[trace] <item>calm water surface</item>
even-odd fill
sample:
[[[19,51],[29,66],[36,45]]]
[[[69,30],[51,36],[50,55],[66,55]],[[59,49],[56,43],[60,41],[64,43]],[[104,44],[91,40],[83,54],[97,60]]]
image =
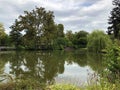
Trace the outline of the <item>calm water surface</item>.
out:
[[[102,64],[103,59],[101,54],[90,53],[81,51],[73,51],[69,52],[59,51],[23,51],[21,52],[9,51],[7,52],[0,52],[0,73],[1,75],[5,73],[12,75],[14,78],[25,79],[32,79],[37,80],[42,83],[69,83],[79,85],[83,83],[87,82],[89,75],[87,74],[98,73],[104,69],[104,67]]]

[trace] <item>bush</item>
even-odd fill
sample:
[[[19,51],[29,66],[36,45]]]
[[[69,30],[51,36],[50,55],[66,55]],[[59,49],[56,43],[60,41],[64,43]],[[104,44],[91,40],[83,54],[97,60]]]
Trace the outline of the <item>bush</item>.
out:
[[[73,41],[72,41],[75,47],[76,45],[77,47],[78,48],[86,48],[87,44],[87,40],[88,32],[84,31],[78,31],[80,32],[76,32],[74,35]]]
[[[108,46],[112,44],[112,42],[109,37],[109,36],[104,33],[105,32],[98,30],[93,31],[91,34],[88,35],[88,42],[87,47],[89,51],[97,52],[101,52],[102,50],[107,48]]]
[[[114,45],[110,45],[112,46],[105,51],[107,51],[105,57],[105,61],[106,59],[105,63],[107,67],[107,74],[106,72],[108,80],[113,83],[115,83],[117,79],[117,82],[120,78],[120,47],[116,44],[112,44]],[[120,81],[119,82],[120,84]]]
[[[68,47],[68,43],[69,44],[67,39],[65,38],[60,38],[62,37],[58,38],[55,40],[54,41],[53,48],[56,50],[63,50],[67,45]]]

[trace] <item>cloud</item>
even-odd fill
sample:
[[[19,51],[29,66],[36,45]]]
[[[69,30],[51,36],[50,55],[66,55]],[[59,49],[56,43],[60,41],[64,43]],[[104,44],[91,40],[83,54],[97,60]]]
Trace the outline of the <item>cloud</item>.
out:
[[[108,25],[107,23],[108,17],[112,8],[112,0],[0,0],[0,23],[1,21],[4,25],[7,33],[9,33],[10,29],[9,28],[14,22],[14,20],[18,18],[19,15],[23,14],[23,13],[25,10],[30,11],[33,9],[35,9],[35,6],[40,7],[44,7],[47,9],[45,10],[50,10],[54,12],[55,17],[55,21],[56,23],[60,23],[64,24],[65,28],[65,30],[71,30],[74,32],[81,30],[85,30],[89,32],[90,32],[95,29],[103,29],[104,31],[107,29]]]

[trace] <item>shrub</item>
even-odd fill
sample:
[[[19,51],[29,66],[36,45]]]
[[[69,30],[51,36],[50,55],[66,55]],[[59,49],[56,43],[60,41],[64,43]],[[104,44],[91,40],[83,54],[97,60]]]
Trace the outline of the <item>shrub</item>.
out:
[[[68,47],[68,43],[69,44],[67,39],[65,38],[56,38],[58,39],[54,40],[53,47],[55,50],[63,50],[67,45]]]
[[[110,46],[112,42],[109,37],[109,36],[104,33],[105,32],[98,30],[93,31],[91,34],[88,35],[88,42],[87,47],[89,51],[97,52],[101,52],[104,48],[105,50],[107,46],[108,48],[109,44]]]
[[[109,48],[105,51],[107,51],[105,57],[105,61],[106,59],[105,63],[107,67],[107,76],[109,81],[113,83],[115,83],[117,79],[118,81],[120,78],[120,48],[117,44],[113,44],[112,46],[111,44],[111,48]]]

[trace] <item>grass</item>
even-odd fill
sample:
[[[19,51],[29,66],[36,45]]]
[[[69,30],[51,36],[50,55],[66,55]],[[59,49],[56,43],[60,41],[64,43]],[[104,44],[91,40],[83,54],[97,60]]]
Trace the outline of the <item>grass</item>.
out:
[[[47,86],[32,82],[26,81],[21,81],[23,82],[16,83],[12,82],[0,84],[0,90],[120,90],[120,83],[116,84],[112,84],[107,82],[102,82],[98,84],[94,85],[87,85],[79,87],[74,85],[68,84],[61,84],[47,85]]]
[[[37,81],[29,79],[30,80],[20,80],[13,82],[14,81],[4,82],[0,83],[0,90],[45,90],[43,88],[47,87],[43,84]]]
[[[52,85],[45,89],[54,90],[81,90],[79,88],[73,85],[67,84],[54,84],[56,85]]]
[[[74,85],[68,84],[60,84],[46,85],[34,80],[29,79],[27,80],[20,80],[12,81],[12,80],[11,78],[9,82],[0,82],[0,90],[120,90],[120,84],[119,80],[115,80],[117,81],[114,83],[112,83],[108,82],[106,78],[104,78],[96,79],[96,76],[94,73],[90,78],[89,76],[89,82],[88,80],[87,84],[80,86],[79,87]],[[96,83],[95,81],[96,80]]]

